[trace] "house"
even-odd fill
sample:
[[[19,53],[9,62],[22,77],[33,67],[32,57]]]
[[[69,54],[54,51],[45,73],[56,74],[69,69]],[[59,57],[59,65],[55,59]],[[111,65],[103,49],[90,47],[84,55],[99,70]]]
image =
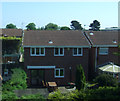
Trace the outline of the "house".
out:
[[[102,65],[109,62],[114,62],[112,63],[117,64],[119,63],[118,58],[118,56],[114,54],[114,52],[118,52],[118,31],[87,31],[86,30],[85,35],[89,41],[91,45],[89,57],[90,62],[89,60],[89,63],[90,67],[91,67],[89,71],[90,74],[89,77],[93,74],[94,71],[96,71],[96,67],[99,67],[97,66]]]
[[[27,72],[28,80],[28,86],[38,85],[39,86],[41,85],[41,81],[43,80],[46,82],[51,82],[53,81],[57,83],[57,85],[66,85],[70,82],[75,82],[75,78],[76,66],[80,64],[82,65],[87,79],[88,79],[88,71],[89,51],[90,45],[87,39],[83,34],[81,31],[69,30],[64,31],[60,30],[54,31],[43,30],[43,31],[34,30],[24,31],[24,43],[23,41],[24,49],[24,63],[25,71]]]
[[[6,37],[5,38],[11,37],[15,37],[16,39],[9,39],[5,40],[4,38],[2,40],[2,57],[3,57],[2,61],[3,59],[2,63],[13,63],[18,62],[19,58],[19,54],[20,56],[19,51],[20,47],[19,49],[21,42],[20,44],[20,40],[16,40],[18,39],[16,38],[22,38],[22,32],[23,34],[22,29],[2,29],[0,32],[0,36],[2,37]]]
[[[0,29],[0,37],[1,47],[1,51],[0,49],[1,55],[0,64],[2,64],[2,76],[6,76],[5,75],[7,76],[9,73],[9,68],[10,70],[12,66],[12,68],[16,66],[13,66],[14,64],[19,63],[20,53],[20,49],[22,37],[22,33],[23,33],[22,29]],[[3,78],[4,80],[4,77]]]

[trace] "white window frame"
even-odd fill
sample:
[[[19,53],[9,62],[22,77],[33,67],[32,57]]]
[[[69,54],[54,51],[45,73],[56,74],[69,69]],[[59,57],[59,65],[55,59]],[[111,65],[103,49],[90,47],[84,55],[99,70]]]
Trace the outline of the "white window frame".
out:
[[[32,54],[32,48],[34,47],[31,47],[30,50],[30,55],[33,56],[45,56],[45,48],[43,48],[44,50],[44,54],[41,54],[41,48],[43,47],[36,47],[34,48],[35,54]],[[39,48],[39,54],[36,54],[36,48]]]
[[[54,56],[59,56],[64,56],[64,48],[62,48],[63,50],[63,54],[60,54],[60,48],[58,48],[58,54],[56,55],[55,52],[55,47],[54,50]]]
[[[78,52],[79,48],[76,48],[77,50],[77,54],[75,55],[74,53],[74,49],[75,49],[74,47],[73,50],[73,56],[78,56],[83,56],[83,48],[80,48],[81,50],[81,54],[78,54]]]
[[[54,74],[55,78],[64,78],[64,68],[59,68],[55,68],[54,70]],[[60,70],[62,69],[63,71],[63,76],[60,76]],[[56,70],[58,70],[59,72],[59,76],[56,76]]]
[[[108,55],[109,51],[109,50],[109,48],[105,48],[101,47],[102,48],[99,48],[99,55]],[[101,54],[100,49],[106,49],[108,50],[108,52],[106,53],[102,53]]]

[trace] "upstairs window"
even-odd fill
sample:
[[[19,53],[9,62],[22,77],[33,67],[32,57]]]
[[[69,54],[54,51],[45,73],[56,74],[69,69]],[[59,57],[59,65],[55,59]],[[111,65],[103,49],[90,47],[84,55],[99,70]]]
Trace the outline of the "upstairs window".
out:
[[[73,48],[73,56],[82,56],[82,50],[83,52],[82,48]]]
[[[64,56],[64,48],[54,48],[54,56]]]
[[[55,71],[55,77],[64,77],[64,69],[62,68],[56,68]]]
[[[99,48],[99,55],[107,55],[108,53],[108,48]]]
[[[45,56],[45,48],[31,48],[31,56]]]

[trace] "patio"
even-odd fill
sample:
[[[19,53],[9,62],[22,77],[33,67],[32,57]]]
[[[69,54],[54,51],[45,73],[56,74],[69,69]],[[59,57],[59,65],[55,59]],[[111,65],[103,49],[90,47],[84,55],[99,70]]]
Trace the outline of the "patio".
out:
[[[28,88],[24,90],[16,90],[14,91],[17,96],[19,97],[27,95],[35,94],[39,94],[38,93],[42,95],[46,100],[49,94],[50,93],[54,93],[55,92],[49,92],[48,89],[49,88]],[[63,94],[68,93],[76,89],[76,87],[67,89],[64,87],[58,87],[58,90]]]

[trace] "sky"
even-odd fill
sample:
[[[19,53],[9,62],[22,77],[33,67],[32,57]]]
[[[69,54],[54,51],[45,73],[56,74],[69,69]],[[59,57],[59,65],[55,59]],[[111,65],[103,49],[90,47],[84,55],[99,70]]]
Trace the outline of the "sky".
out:
[[[113,1],[111,2],[3,2],[1,3],[2,7],[2,28],[5,28],[7,24],[12,23],[16,25],[18,29],[19,28],[26,28],[25,26],[30,23],[32,22],[35,23],[37,28],[40,27],[42,27],[48,24],[48,23],[52,23],[56,24],[61,27],[63,26],[67,26],[70,27],[72,19],[73,20],[75,20],[81,23],[83,28],[85,24],[86,25],[85,28],[88,29],[91,22],[92,24],[93,20],[97,20],[100,22],[101,26],[102,29],[108,27],[117,27],[118,25],[118,2],[113,2]]]

